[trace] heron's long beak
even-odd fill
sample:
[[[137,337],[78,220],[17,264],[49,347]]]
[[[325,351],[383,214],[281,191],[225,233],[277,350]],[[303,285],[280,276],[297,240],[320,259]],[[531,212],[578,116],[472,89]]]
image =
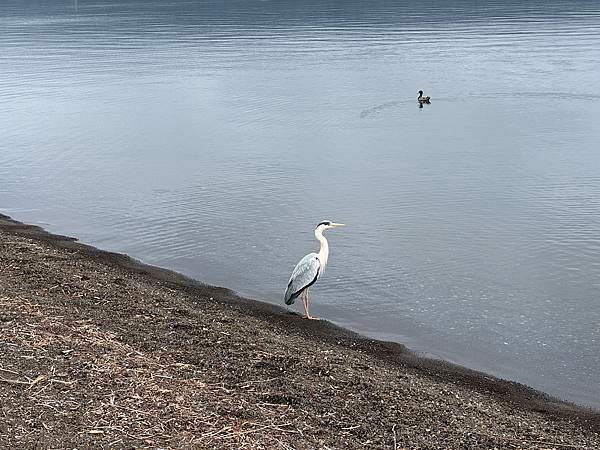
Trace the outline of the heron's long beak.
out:
[[[339,223],[331,223],[331,226],[334,227],[342,227],[347,225],[340,223]]]

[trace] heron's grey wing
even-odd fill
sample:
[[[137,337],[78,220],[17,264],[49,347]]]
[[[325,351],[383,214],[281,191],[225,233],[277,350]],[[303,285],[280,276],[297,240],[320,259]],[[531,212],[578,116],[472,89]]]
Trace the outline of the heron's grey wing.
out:
[[[297,298],[304,289],[311,285],[317,280],[321,266],[317,253],[311,253],[302,258],[293,271],[288,284],[284,299],[287,305],[294,303],[295,298]]]

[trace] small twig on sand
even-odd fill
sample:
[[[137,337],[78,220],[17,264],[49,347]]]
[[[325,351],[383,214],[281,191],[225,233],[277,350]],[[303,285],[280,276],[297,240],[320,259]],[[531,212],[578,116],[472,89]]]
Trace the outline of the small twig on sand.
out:
[[[56,383],[66,385],[71,385],[76,383],[76,381],[66,381],[55,379],[50,379],[49,381],[52,383]]]
[[[34,380],[30,382],[30,386],[27,388],[30,389],[37,384],[42,381],[46,379],[47,379],[47,377],[43,375],[39,375],[39,376],[34,379]]]
[[[397,442],[396,433],[395,429],[396,425],[395,423],[392,427],[393,435],[394,446],[394,450],[397,450]]]
[[[11,384],[19,384],[31,386],[31,382],[20,381],[18,380],[7,379],[0,377],[0,382],[3,382]]]
[[[210,432],[204,434],[199,437],[202,439],[204,439],[211,438],[216,435],[218,435],[232,428],[231,426],[225,426],[225,427],[219,430],[214,430]]]
[[[31,381],[23,381],[11,379],[4,378],[0,377],[0,382],[11,384],[15,384],[26,385],[27,389],[31,389],[37,384],[43,381],[49,379],[44,375],[40,375]],[[57,380],[49,380],[55,382],[66,384],[70,384],[70,383]]]

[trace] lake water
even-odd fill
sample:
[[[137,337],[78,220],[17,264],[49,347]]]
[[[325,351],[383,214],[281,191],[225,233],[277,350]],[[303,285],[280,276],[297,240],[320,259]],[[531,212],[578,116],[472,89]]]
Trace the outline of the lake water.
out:
[[[326,274],[312,290],[313,313],[371,336],[403,342],[418,351],[512,379],[582,404],[600,406],[600,5],[591,1],[236,1],[133,1],[115,0],[43,1],[3,0],[0,4],[0,210],[20,220],[41,224],[51,231],[78,236],[85,242],[128,254],[259,299],[281,304],[289,273],[303,255],[318,248],[312,229],[323,218],[344,222],[347,228],[328,232],[332,254]],[[419,88],[432,96],[431,104],[419,109],[416,99]]]

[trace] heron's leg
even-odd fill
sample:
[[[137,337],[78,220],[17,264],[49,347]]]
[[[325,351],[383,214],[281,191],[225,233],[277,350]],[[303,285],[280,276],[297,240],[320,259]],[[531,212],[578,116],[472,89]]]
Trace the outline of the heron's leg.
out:
[[[308,319],[315,320],[320,320],[316,317],[314,317],[310,315],[309,310],[309,302],[308,289],[307,289],[304,291],[306,295],[306,305],[305,303],[306,316]]]
[[[304,307],[306,317],[308,318],[309,314],[308,315],[307,297],[307,290],[304,290],[301,294],[301,296]]]

